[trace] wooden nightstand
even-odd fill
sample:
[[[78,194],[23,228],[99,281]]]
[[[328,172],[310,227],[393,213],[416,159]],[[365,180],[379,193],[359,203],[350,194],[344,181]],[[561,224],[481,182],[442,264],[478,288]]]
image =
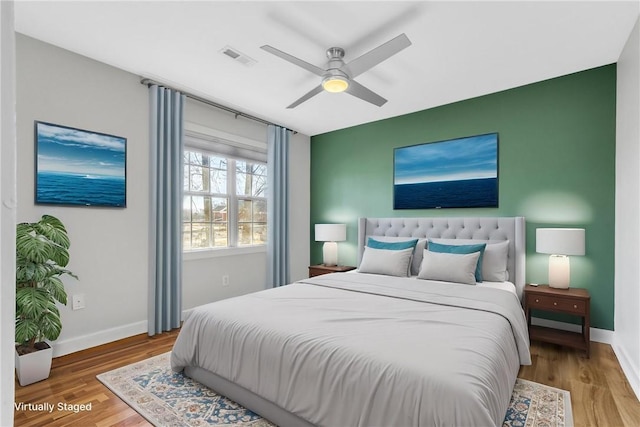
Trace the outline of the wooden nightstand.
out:
[[[579,349],[585,351],[588,359],[590,356],[590,295],[586,289],[577,288],[561,289],[551,288],[547,285],[532,286],[525,285],[525,303],[524,307],[528,325],[530,339],[557,344]],[[575,315],[582,318],[582,333],[577,333],[544,327],[531,325],[531,309]]]
[[[309,277],[312,277],[316,276],[330,273],[343,272],[347,272],[356,269],[356,267],[350,266],[326,266],[322,264],[318,265],[309,266]]]

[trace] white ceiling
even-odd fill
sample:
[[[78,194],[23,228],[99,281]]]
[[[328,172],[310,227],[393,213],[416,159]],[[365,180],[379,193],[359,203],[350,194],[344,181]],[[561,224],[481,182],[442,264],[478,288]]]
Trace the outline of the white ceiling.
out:
[[[635,1],[436,2],[360,1],[355,2],[139,1],[41,1],[17,1],[15,7],[15,27],[19,32],[142,76],[154,79],[306,134],[312,135],[405,114],[616,62],[639,14],[639,2]],[[389,101],[381,107],[376,107],[347,94],[321,93],[294,109],[284,108],[320,83],[318,77],[259,48],[268,44],[322,68],[326,66],[325,50],[333,45],[346,49],[345,63],[402,33],[406,33],[413,45],[355,79]],[[247,67],[219,53],[227,44],[257,61],[253,66]]]

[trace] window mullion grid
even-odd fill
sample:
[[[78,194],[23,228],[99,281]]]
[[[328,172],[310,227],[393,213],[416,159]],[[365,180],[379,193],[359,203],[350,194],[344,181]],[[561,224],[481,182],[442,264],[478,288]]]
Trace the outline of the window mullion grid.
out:
[[[244,202],[248,202],[252,210],[253,206],[251,200],[248,196],[243,195],[241,196],[237,196],[237,204],[239,205],[241,201]],[[252,243],[252,226],[250,221],[240,221],[240,218],[238,218],[238,228],[240,228],[240,224],[244,225],[249,224],[250,230],[250,241],[249,245],[253,244]],[[250,212],[249,217],[252,218],[252,212]]]
[[[227,161],[227,165],[226,194],[216,193],[212,192],[213,188],[209,188],[209,191],[184,191],[184,196],[193,196],[209,198],[211,203],[210,208],[210,243],[215,246],[215,217],[213,211],[213,198],[222,198],[227,200],[227,247],[239,247],[239,206],[240,200],[245,200],[249,202],[253,210],[256,201],[263,201],[267,202],[266,197],[253,196],[249,195],[238,195],[236,187],[237,185],[237,161],[235,159],[196,148],[192,150],[192,147],[187,147],[187,151],[195,151],[201,153],[202,155],[224,157]],[[255,216],[252,210],[252,212],[247,222],[251,228],[250,245],[255,244],[254,237]],[[205,167],[202,165],[193,165],[188,159],[185,166],[190,168],[194,166]],[[252,179],[252,174],[247,174],[246,179]],[[189,223],[191,230],[193,227],[193,219]],[[214,164],[210,164],[209,166],[210,174]],[[192,235],[192,231],[189,236],[192,245]],[[191,179],[191,173],[189,172],[189,182]],[[208,176],[209,184],[212,177]]]
[[[236,160],[228,158],[227,181],[228,207],[227,205],[228,213],[228,223],[227,225],[228,229],[229,247],[238,247],[238,198],[236,195]]]

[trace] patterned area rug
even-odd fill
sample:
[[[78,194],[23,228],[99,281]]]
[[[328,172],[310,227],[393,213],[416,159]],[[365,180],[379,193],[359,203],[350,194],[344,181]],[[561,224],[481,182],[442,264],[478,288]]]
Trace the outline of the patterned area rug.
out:
[[[98,375],[98,379],[125,402],[155,426],[167,427],[178,426],[222,426],[245,427],[274,427],[273,424],[225,397],[219,395],[202,385],[181,374],[175,373],[170,369],[169,352],[131,365]],[[511,401],[502,427],[573,427],[570,396],[569,392],[529,381],[518,379],[513,392]]]
[[[571,405],[570,392],[518,378],[514,387],[510,403],[502,427],[573,427],[573,419]]]

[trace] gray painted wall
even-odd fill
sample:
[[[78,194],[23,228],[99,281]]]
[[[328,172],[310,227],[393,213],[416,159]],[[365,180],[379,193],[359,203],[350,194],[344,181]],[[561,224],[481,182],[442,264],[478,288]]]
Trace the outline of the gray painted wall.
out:
[[[63,330],[54,348],[54,357],[94,345],[108,337],[89,337],[97,333],[145,321],[147,316],[149,167],[148,162],[148,98],[146,89],[135,75],[22,35],[17,34],[17,60],[18,222],[34,221],[44,214],[51,214],[62,220],[68,230],[71,241],[71,258],[68,268],[79,276],[79,280],[64,279],[68,294],[84,293],[86,301],[86,309],[72,311],[69,305],[62,309]],[[122,209],[46,206],[34,204],[34,120],[38,120],[126,137],[127,141],[127,207]]]
[[[35,221],[44,213],[58,216],[67,226],[72,243],[69,269],[78,275],[80,280],[64,280],[69,294],[84,293],[87,308],[75,311],[68,306],[62,308],[63,330],[54,347],[54,355],[58,356],[147,331],[149,179],[148,96],[146,87],[140,84],[138,76],[22,35],[17,35],[17,59],[18,221]],[[34,119],[126,137],[127,141],[127,207],[123,209],[43,206],[34,204]],[[207,302],[264,289],[266,281],[266,252],[185,260],[183,271],[183,309],[187,310]],[[292,148],[294,167],[292,198],[301,201],[301,208],[296,211],[292,243],[292,278],[303,278],[308,264],[308,241],[309,137],[296,134]],[[235,119],[233,115],[189,101],[185,113],[185,120],[205,124],[222,131],[254,139],[266,139],[266,126],[244,119]],[[229,274],[231,286],[221,287],[221,274]]]

